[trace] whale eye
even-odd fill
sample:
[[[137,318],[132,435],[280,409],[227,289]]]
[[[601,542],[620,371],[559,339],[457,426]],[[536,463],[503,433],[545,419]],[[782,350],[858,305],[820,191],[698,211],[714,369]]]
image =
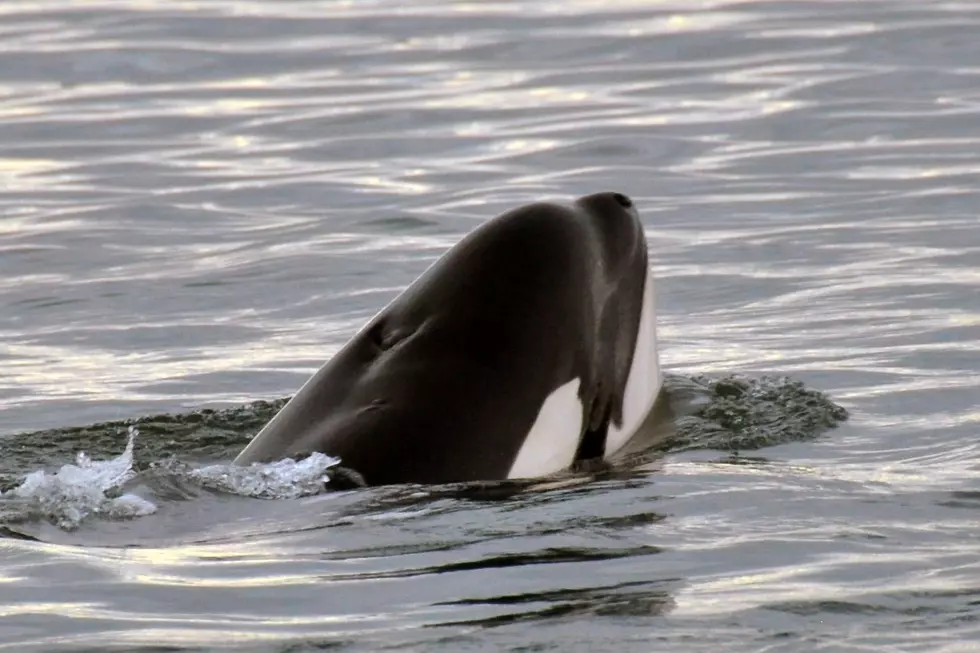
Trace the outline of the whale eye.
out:
[[[371,327],[367,334],[368,340],[378,353],[382,353],[390,350],[405,341],[418,331],[410,326],[394,326],[386,320],[382,320]]]
[[[627,196],[620,193],[614,193],[613,198],[619,205],[625,208],[629,208],[633,206],[632,200]]]
[[[373,346],[380,351],[384,351],[390,348],[390,335],[386,331],[386,324],[382,321],[373,326],[368,333],[368,337]]]

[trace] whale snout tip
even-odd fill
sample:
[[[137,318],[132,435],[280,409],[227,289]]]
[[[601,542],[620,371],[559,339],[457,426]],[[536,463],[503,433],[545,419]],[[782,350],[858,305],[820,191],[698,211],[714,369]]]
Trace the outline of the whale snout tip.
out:
[[[621,206],[625,208],[632,208],[634,205],[632,200],[627,195],[617,192],[612,193],[612,198]]]

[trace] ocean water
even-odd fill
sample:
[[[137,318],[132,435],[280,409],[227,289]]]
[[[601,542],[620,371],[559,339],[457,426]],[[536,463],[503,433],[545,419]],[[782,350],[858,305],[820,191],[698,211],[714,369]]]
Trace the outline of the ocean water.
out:
[[[40,516],[5,528],[0,543],[0,651],[498,651],[961,652],[980,648],[980,3],[935,0],[442,2],[258,0],[5,0],[0,6],[0,463],[3,518],[23,507],[14,486],[49,482],[64,464],[59,493],[81,475],[108,491],[73,505],[70,527]],[[252,404],[288,396],[376,311],[473,226],[506,209],[540,199],[566,200],[603,189],[633,196],[646,227],[658,297],[662,362],[679,392],[700,375],[777,376],[825,393],[851,414],[837,429],[781,429],[782,439],[678,448],[631,472],[492,496],[414,487],[323,493],[300,491],[330,468],[266,469],[231,481],[221,468],[278,404]],[[127,420],[139,420],[132,456],[127,459]]]

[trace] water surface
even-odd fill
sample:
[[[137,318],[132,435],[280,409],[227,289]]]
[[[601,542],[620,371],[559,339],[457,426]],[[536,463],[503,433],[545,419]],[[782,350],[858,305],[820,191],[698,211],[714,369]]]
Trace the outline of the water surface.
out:
[[[269,502],[178,487],[155,515],[131,521],[89,520],[72,534],[48,525],[37,541],[0,539],[0,647],[15,650],[308,650],[813,651],[969,651],[980,637],[980,546],[976,537],[980,363],[980,5],[968,2],[882,0],[738,2],[348,2],[217,0],[205,2],[6,0],[0,14],[0,435],[14,434],[281,397],[292,392],[369,317],[463,234],[483,220],[523,202],[614,190],[633,196],[644,218],[658,287],[663,365],[674,374],[785,374],[828,392],[851,411],[850,422],[817,438],[740,453],[700,450],[672,454],[634,474],[493,501],[441,497],[408,487]]]

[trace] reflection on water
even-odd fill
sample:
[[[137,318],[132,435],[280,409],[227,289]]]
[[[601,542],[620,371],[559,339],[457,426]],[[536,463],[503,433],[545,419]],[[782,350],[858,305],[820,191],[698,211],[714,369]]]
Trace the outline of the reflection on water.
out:
[[[632,474],[510,496],[461,498],[405,487],[265,502],[201,490],[159,476],[142,480],[164,499],[151,519],[87,522],[73,535],[39,525],[38,541],[0,539],[0,648],[194,650],[224,646],[255,650],[422,648],[426,650],[969,650],[977,635],[976,444],[980,358],[980,232],[977,228],[979,7],[967,2],[703,2],[425,3],[216,0],[211,2],[3,2],[0,13],[0,434],[31,432],[289,395],[371,315],[463,234],[488,217],[521,203],[615,189],[635,197],[646,225],[658,287],[664,368],[678,374],[786,373],[846,404],[852,420],[815,441],[796,438],[752,452],[679,451]],[[119,452],[123,436],[81,430],[63,443],[0,446],[5,470],[25,474],[90,437],[92,450]],[[237,415],[235,425],[200,428],[200,460],[214,461],[259,418]],[[163,456],[183,446],[180,429],[160,428],[146,446]]]

